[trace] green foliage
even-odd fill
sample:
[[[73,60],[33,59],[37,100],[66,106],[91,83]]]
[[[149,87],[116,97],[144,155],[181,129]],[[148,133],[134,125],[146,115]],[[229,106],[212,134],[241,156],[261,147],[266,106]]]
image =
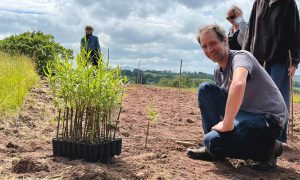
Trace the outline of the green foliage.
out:
[[[298,81],[294,80],[293,85],[295,87],[300,88],[300,81]]]
[[[154,102],[152,101],[148,104],[147,111],[147,116],[148,120],[151,124],[155,124],[157,120],[158,114],[154,106]]]
[[[144,71],[140,70],[140,75],[142,80],[141,84],[157,84],[162,86],[177,87],[179,86],[179,74],[177,73],[173,73],[170,71],[162,71],[148,70]],[[186,88],[198,87],[200,83],[207,81],[213,81],[213,75],[208,74],[200,72],[183,72],[180,85],[181,87]],[[135,83],[138,72],[138,71],[139,70],[135,69],[133,71],[127,70],[122,70],[122,74],[127,76],[128,77],[130,82]]]
[[[293,98],[293,102],[296,103],[300,103],[300,94],[294,94]]]
[[[157,120],[158,114],[154,106],[154,101],[150,101],[150,102],[147,107],[147,122],[148,120],[147,127],[146,136],[145,147],[147,147],[148,138],[149,134],[150,124],[155,124]]]
[[[179,87],[179,81],[180,83],[180,87],[185,88],[193,88],[198,87],[201,83],[209,81],[212,82],[212,80],[210,79],[199,79],[197,78],[193,79],[190,77],[186,76],[182,76],[181,78],[178,76],[174,78],[161,78],[158,83],[158,85],[162,86],[175,87]]]
[[[121,107],[121,102],[123,97],[124,85],[127,81],[126,77],[121,76],[121,67],[113,68],[109,66],[108,61],[104,61],[104,54],[98,60],[98,66],[93,66],[88,60],[90,57],[90,52],[83,52],[76,57],[76,67],[73,66],[74,62],[67,57],[63,59],[56,57],[53,63],[48,63],[46,73],[49,79],[53,94],[55,98],[55,104],[58,109],[59,114],[58,116],[57,137],[60,133],[61,137],[70,138],[76,140],[85,140],[91,143],[93,143],[102,138],[112,138],[113,111]]]
[[[30,88],[38,81],[39,77],[36,73],[34,63],[28,58],[24,56],[11,56],[5,53],[0,52],[0,117],[3,117],[12,113],[15,113],[23,105],[25,96]]]
[[[67,49],[62,46],[58,43],[54,41],[54,36],[49,34],[45,34],[40,31],[36,32],[27,32],[17,35],[13,35],[6,38],[0,41],[0,49],[5,52],[11,54],[19,54],[27,56],[34,59],[36,64],[37,68],[39,74],[43,75],[43,68],[46,66],[47,62],[51,62],[55,60],[55,54],[63,58],[67,55],[72,59],[73,53],[72,49]]]

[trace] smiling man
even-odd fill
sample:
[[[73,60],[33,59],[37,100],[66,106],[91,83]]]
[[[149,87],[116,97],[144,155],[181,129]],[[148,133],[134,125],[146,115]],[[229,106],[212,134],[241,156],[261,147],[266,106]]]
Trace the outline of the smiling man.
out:
[[[204,52],[207,57],[218,64],[215,70],[215,78],[216,84],[208,83],[202,83],[199,88],[198,100],[202,118],[202,125],[205,133],[204,140],[204,147],[197,149],[188,149],[187,154],[190,158],[206,160],[221,159],[228,157],[243,159],[251,159],[257,162],[251,166],[257,170],[272,170],[276,168],[277,157],[281,155],[283,151],[283,147],[281,143],[276,140],[288,118],[288,112],[282,96],[280,92],[271,78],[254,57],[252,54],[246,51],[237,51],[229,50],[224,28],[217,25],[210,25],[200,28],[197,39]]]

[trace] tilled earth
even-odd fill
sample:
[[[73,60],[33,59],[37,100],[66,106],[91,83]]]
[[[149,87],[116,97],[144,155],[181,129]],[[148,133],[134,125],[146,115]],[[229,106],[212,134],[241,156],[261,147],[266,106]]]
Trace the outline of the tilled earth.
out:
[[[71,160],[52,156],[52,149],[51,140],[55,135],[55,124],[53,120],[56,113],[47,83],[42,80],[39,86],[32,89],[26,100],[25,104],[18,116],[0,120],[0,179],[24,178],[37,179],[300,179],[300,104],[294,104],[294,138],[290,136],[283,155],[278,160],[278,169],[274,172],[258,172],[249,168],[244,161],[231,159],[224,162],[210,162],[188,159],[185,152],[187,147],[196,147],[202,143],[203,133],[201,126],[196,92],[175,89],[146,86],[129,86],[126,91],[119,127],[118,136],[123,138],[123,145],[122,154],[118,157],[113,158],[109,164],[93,163],[88,163],[82,160]],[[144,147],[147,122],[147,108],[152,101],[158,114],[157,122],[151,126],[149,133],[149,140],[146,148]]]

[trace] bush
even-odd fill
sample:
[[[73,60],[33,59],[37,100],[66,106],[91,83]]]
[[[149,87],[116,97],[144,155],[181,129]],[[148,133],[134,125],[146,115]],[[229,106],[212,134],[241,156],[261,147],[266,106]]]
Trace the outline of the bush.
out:
[[[11,56],[5,53],[0,52],[0,117],[16,112],[21,107],[24,102],[24,99],[29,89],[36,83],[39,78],[35,70],[34,63],[28,58],[24,56]]]
[[[181,88],[198,88],[201,83],[209,81],[210,82],[214,82],[210,79],[205,79],[193,78],[195,79],[186,76],[182,76],[180,79],[180,76],[178,76],[174,78],[160,78],[158,85],[162,86],[175,87],[179,87],[179,82]]]
[[[34,59],[37,66],[38,73],[44,76],[43,69],[50,60],[50,62],[54,61],[56,55],[63,57],[67,55],[72,59],[73,53],[72,49],[67,49],[62,46],[54,41],[53,35],[45,34],[40,31],[36,32],[27,32],[17,35],[13,35],[6,38],[0,41],[0,50],[1,50],[12,55],[19,54],[27,56]]]

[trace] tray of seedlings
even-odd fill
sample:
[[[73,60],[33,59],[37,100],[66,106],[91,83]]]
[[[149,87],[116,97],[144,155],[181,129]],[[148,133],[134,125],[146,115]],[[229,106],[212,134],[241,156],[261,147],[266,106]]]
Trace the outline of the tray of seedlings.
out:
[[[120,113],[122,109],[122,101],[124,92],[124,88],[127,78],[122,76],[120,67],[113,68],[109,66],[108,60],[105,60],[103,55],[99,57],[97,66],[93,66],[89,61],[91,52],[82,52],[76,56],[76,60],[69,60],[67,56],[64,60],[58,57],[50,64],[44,70],[50,83],[54,100],[55,107],[57,108],[57,114],[56,123],[57,121],[56,137],[52,139],[53,155],[73,159],[83,159],[89,162],[99,162],[106,163],[110,161],[112,157],[121,155],[122,139],[116,137],[116,132],[119,121]]]

